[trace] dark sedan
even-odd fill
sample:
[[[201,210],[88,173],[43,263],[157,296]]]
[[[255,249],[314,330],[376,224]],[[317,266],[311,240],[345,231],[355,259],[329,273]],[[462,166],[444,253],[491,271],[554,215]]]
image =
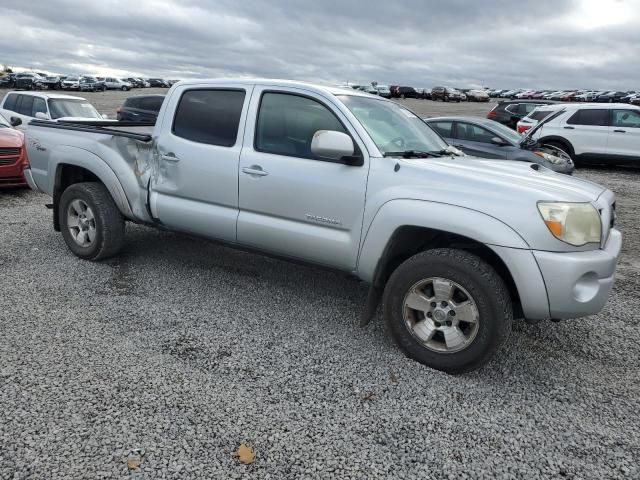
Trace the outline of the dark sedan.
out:
[[[598,96],[595,101],[599,103],[616,103],[620,102],[622,98],[628,94],[627,92],[619,91],[611,91]]]
[[[526,148],[520,143],[524,137],[505,126],[490,120],[470,117],[441,117],[424,119],[433,128],[450,144],[469,155],[481,158],[523,161],[537,163],[559,173],[571,174],[575,168],[569,156],[559,151],[536,145],[530,148]]]
[[[132,96],[127,98],[122,106],[117,111],[117,117],[118,121],[130,121],[150,123],[155,123],[157,119],[158,113],[164,100],[165,96],[160,94],[154,95],[146,95]]]

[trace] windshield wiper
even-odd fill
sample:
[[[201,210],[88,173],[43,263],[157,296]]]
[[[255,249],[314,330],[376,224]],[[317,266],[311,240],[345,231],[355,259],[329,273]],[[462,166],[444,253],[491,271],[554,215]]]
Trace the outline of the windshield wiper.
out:
[[[382,155],[385,157],[392,157],[413,158],[419,158],[438,157],[441,155],[437,152],[431,152],[415,150],[404,150],[406,151],[386,152]]]

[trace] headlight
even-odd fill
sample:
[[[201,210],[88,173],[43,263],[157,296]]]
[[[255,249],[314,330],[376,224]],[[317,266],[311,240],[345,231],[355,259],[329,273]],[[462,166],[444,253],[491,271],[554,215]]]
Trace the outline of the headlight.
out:
[[[590,203],[537,202],[538,209],[543,219],[549,230],[555,237],[564,242],[576,246],[582,246],[588,243],[600,243],[602,228],[600,215],[594,206]]]
[[[546,153],[539,151],[535,151],[534,153],[550,163],[557,165],[559,165],[563,164],[567,162],[565,159]]]

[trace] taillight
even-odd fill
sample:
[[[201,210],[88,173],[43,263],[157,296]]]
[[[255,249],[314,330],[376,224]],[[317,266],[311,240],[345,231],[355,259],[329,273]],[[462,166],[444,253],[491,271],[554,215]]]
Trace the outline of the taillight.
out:
[[[492,119],[497,117],[497,112],[493,110],[487,114],[487,118]]]
[[[532,127],[527,125],[528,126],[517,126],[517,129],[518,133],[523,133],[530,129]]]

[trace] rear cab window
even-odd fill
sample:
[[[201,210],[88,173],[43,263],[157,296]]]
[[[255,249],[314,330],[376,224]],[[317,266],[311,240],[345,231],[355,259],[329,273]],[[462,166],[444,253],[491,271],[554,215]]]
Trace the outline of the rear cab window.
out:
[[[3,108],[11,111],[15,111],[16,99],[17,101],[18,94],[10,93],[8,93],[4,101]]]
[[[172,128],[172,133],[177,136],[194,142],[226,147],[231,147],[235,145],[237,139],[239,125],[246,94],[245,90],[235,89],[194,89],[185,91],[180,99],[176,111]]]

